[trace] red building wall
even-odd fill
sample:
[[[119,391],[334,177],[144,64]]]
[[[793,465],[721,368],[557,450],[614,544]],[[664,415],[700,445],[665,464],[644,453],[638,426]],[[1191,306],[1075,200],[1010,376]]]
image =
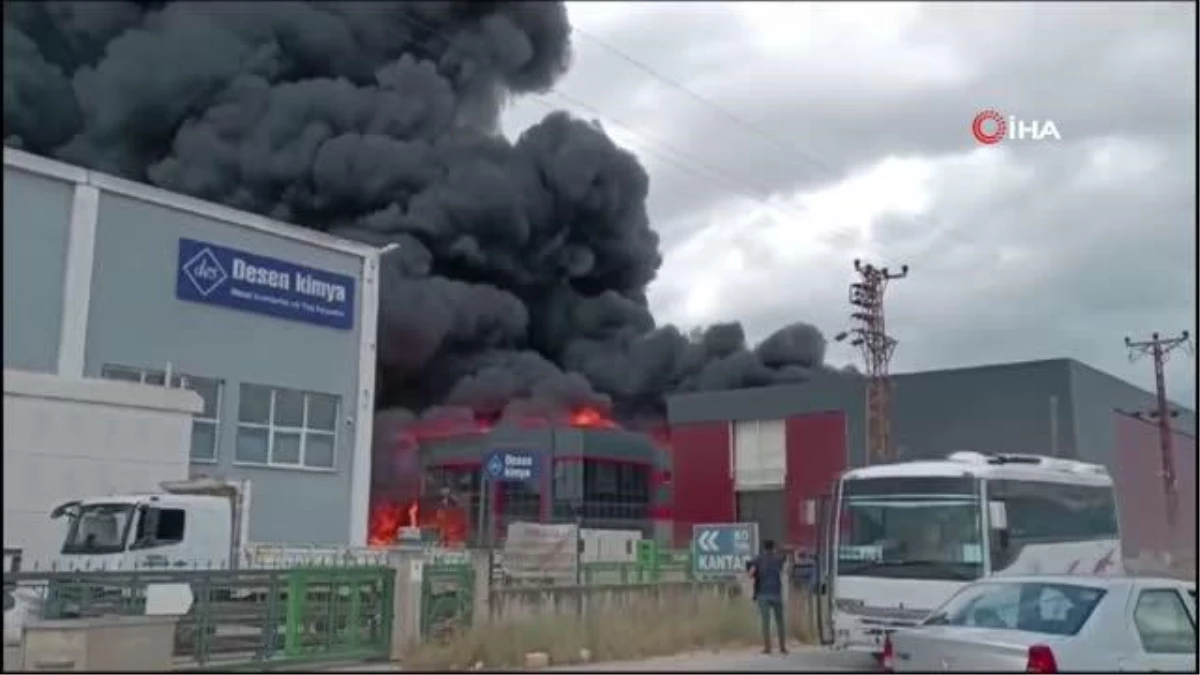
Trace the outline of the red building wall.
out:
[[[787,530],[787,546],[816,549],[818,526],[806,523],[805,513],[807,500],[815,502],[830,492],[837,476],[847,468],[847,421],[844,412],[833,411],[793,416],[786,420],[787,481],[785,487],[785,519]]]
[[[672,428],[671,437],[674,532],[675,546],[687,546],[691,542],[693,524],[734,522],[736,506],[733,478],[730,465],[730,424],[724,421],[682,424]]]
[[[1128,557],[1136,557],[1142,552],[1194,552],[1196,544],[1196,483],[1197,479],[1196,442],[1194,437],[1180,433],[1172,434],[1173,450],[1178,499],[1178,515],[1177,541],[1171,543],[1166,524],[1166,497],[1162,478],[1158,428],[1157,424],[1114,413],[1117,438],[1116,474],[1114,478],[1117,487],[1124,548]]]

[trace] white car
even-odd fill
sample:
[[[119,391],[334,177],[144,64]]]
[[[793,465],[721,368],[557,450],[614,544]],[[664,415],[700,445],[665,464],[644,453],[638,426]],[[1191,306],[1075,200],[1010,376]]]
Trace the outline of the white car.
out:
[[[989,578],[963,588],[915,628],[897,630],[884,642],[883,665],[885,672],[973,671],[1051,673],[1064,672],[1197,672],[1196,585],[1174,579],[1119,576],[1040,575]]]

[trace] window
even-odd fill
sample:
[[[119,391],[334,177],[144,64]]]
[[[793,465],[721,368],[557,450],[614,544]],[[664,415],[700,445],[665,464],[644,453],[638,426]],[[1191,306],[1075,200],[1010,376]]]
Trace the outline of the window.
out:
[[[842,482],[837,567],[840,575],[900,578],[970,580],[977,578],[983,573],[983,548],[978,482],[970,477],[914,477],[848,479]]]
[[[925,620],[924,625],[947,625],[1035,632],[1063,636],[1075,635],[1080,631],[1106,593],[1104,589],[1081,585],[1053,583],[985,583],[969,586],[954,596]]]
[[[62,554],[89,554],[116,553],[124,550],[130,523],[134,517],[134,506],[130,504],[102,504],[85,505],[72,520],[65,542],[61,550]]]
[[[190,450],[190,458],[192,462],[205,463],[214,463],[217,459],[219,420],[222,386],[222,382],[216,379],[180,374],[172,374],[171,387],[191,389],[201,396],[204,408],[199,412],[194,414]],[[114,365],[104,365],[101,371],[101,378],[139,383],[149,385],[163,386],[166,380],[165,371]]]
[[[783,420],[753,420],[734,423],[734,456],[735,482],[739,489],[768,488],[779,486],[785,482],[786,466],[786,434]]]
[[[636,528],[641,524],[628,521],[640,521],[648,518],[650,505],[650,467],[629,462],[586,458],[581,462],[574,462],[575,466],[582,468],[582,517],[590,526],[607,527]]]
[[[1007,530],[1003,535],[993,533],[992,560],[993,571],[1002,570],[1014,561],[1024,546],[1030,544],[1082,541],[1101,539],[1118,539],[1117,517],[1113,491],[1111,487],[1028,481],[992,480],[987,483],[989,500],[1003,501],[1006,506]]]
[[[497,537],[502,538],[507,531],[508,524],[515,522],[541,522],[541,496],[538,484],[530,482],[504,481],[495,484],[496,498],[494,517]]]
[[[583,467],[580,462],[573,461],[555,460],[553,474],[553,498],[556,503],[560,502],[569,506],[579,503],[583,498],[583,490],[582,479]]]
[[[1144,650],[1149,653],[1180,654],[1193,654],[1197,651],[1196,627],[1179,593],[1171,589],[1154,589],[1141,591],[1134,612],[1134,623]]]
[[[477,542],[482,545],[483,528],[480,522],[481,474],[479,467],[457,466],[432,466],[426,472],[426,489],[439,493],[445,490],[466,510],[466,519],[470,536],[475,537]]]
[[[134,539],[130,549],[142,549],[158,547],[183,542],[184,536],[186,513],[184,509],[174,509],[146,508],[137,522]]]
[[[329,395],[282,388],[274,388],[253,384],[241,384],[239,388],[238,425],[235,463],[330,469],[335,466],[336,423],[339,398]]]

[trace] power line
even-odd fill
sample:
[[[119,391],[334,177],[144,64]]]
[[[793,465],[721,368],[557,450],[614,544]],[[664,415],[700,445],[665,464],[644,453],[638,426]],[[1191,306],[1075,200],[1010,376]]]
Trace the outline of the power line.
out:
[[[787,151],[786,156],[799,158],[820,169],[831,177],[836,177],[838,172],[809,153],[793,144],[770,133],[721,106],[676,80],[658,71],[644,62],[628,54],[602,39],[577,27],[572,27],[573,31],[587,38],[604,49],[647,74],[681,92],[698,102],[710,108],[738,126]]]
[[[1147,426],[1152,426],[1156,429],[1159,429],[1158,416],[1155,412],[1131,411],[1118,408],[1114,408],[1115,413],[1140,423]],[[1193,432],[1172,425],[1171,430],[1172,435],[1181,437],[1192,441],[1196,441],[1197,437]],[[1173,409],[1170,416],[1176,419],[1178,411]]]
[[[1177,535],[1176,526],[1178,515],[1178,494],[1174,462],[1172,431],[1170,423],[1171,413],[1166,393],[1165,376],[1165,363],[1171,351],[1181,347],[1190,351],[1191,345],[1188,331],[1183,331],[1179,336],[1168,338],[1160,337],[1159,333],[1154,332],[1149,340],[1133,341],[1127,336],[1124,341],[1129,352],[1131,361],[1150,354],[1154,364],[1156,395],[1156,409],[1151,413],[1151,417],[1157,417],[1160,446],[1160,460],[1166,500],[1168,534],[1172,542]]]

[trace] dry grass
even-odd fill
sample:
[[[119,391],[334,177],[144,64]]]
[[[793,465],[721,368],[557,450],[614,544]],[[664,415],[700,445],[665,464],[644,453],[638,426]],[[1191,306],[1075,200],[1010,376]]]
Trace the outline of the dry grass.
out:
[[[420,670],[466,670],[480,663],[484,669],[523,668],[526,653],[541,652],[548,654],[552,665],[566,665],[580,662],[582,653],[587,650],[592,661],[630,660],[674,654],[695,649],[712,649],[757,645],[760,639],[757,610],[747,598],[708,593],[696,597],[670,602],[636,601],[623,606],[595,612],[582,618],[572,615],[545,615],[476,626],[445,642],[419,644],[409,650],[405,662],[405,668]],[[811,620],[806,616],[808,604],[800,600],[791,603],[788,613],[789,632],[794,640],[808,641],[812,636]]]
[[[813,597],[809,594],[793,593],[787,608],[787,626],[790,637],[804,644],[819,644],[820,637],[815,619],[815,609]]]

